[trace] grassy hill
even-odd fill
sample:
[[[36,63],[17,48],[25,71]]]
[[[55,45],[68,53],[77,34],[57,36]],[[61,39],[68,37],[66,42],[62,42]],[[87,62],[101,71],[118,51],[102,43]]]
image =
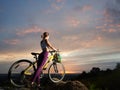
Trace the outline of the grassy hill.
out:
[[[51,82],[47,75],[45,75],[45,77],[41,79],[41,86],[42,90],[88,90],[86,86],[79,81],[74,79],[77,77],[78,77],[79,74],[66,74],[65,79],[64,77],[64,81],[60,81],[59,83],[55,83]],[[0,90],[39,90],[36,85],[35,83],[34,87],[32,87],[29,85],[28,85],[25,87],[18,88],[18,87],[13,86],[10,82],[7,77],[7,74],[0,74]]]
[[[89,89],[90,90],[120,90],[120,70],[118,69],[116,69],[112,70],[108,69],[104,71],[103,70],[101,71],[102,70],[97,70],[97,67],[95,72],[95,70],[92,70],[88,73],[83,72],[83,73],[78,76],[77,80],[78,80],[84,83]]]
[[[75,88],[73,89],[71,88],[66,90],[88,90],[86,89],[80,89],[82,85],[82,87],[86,88],[86,85],[89,90],[120,90],[120,63],[118,64],[117,64],[115,69],[111,70],[110,69],[102,70],[101,71],[98,67],[94,67],[90,70],[91,71],[87,73],[84,71],[80,74],[67,74],[64,79],[64,82],[58,83],[60,84],[48,83],[50,82],[46,80],[50,80],[48,78],[44,78],[43,81],[44,82],[41,82],[43,87],[45,87],[44,90],[65,90],[61,88],[65,88],[73,86]],[[10,83],[7,79],[7,74],[1,74],[0,77],[0,89],[3,88],[5,89],[3,90],[16,90],[16,88],[12,85]],[[22,89],[25,90],[30,90],[30,88],[24,88],[26,89]],[[78,89],[74,89],[77,87],[78,87]],[[18,90],[22,88],[17,89]]]

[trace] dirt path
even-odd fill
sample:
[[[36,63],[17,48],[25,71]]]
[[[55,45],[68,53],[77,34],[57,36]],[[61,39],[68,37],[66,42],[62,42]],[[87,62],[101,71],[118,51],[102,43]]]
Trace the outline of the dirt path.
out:
[[[43,79],[41,83],[43,83],[41,85],[42,89],[38,89],[37,87],[31,88],[30,86],[23,88],[17,88],[12,85],[11,84],[8,80],[7,75],[0,75],[0,90],[88,90],[86,86],[79,81],[67,81],[69,80],[58,82],[60,83],[53,83],[47,78]]]

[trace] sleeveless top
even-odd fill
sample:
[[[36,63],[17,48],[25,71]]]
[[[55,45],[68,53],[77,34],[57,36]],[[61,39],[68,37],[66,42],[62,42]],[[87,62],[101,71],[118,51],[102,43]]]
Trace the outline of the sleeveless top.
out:
[[[41,47],[43,51],[47,51],[47,47],[46,40],[42,40],[41,43]]]

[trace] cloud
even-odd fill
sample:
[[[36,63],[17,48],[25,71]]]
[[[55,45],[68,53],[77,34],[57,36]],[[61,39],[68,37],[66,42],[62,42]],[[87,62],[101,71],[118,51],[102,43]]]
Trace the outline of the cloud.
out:
[[[116,29],[110,28],[108,31],[108,32],[113,33],[117,31]]]
[[[112,33],[119,32],[119,30],[115,28],[118,28],[119,26],[120,25],[115,25],[111,24],[109,25],[103,24],[105,25],[97,26],[96,25],[96,29],[103,31],[101,32]],[[108,29],[108,27],[109,27],[109,28]]]
[[[71,39],[73,41],[79,40],[79,38],[76,34],[76,36],[74,35],[72,36],[65,36],[61,37],[65,40],[67,40]]]
[[[20,40],[18,39],[10,39],[8,40],[4,40],[3,42],[10,45],[16,45],[20,43]]]
[[[95,36],[93,39],[86,41],[81,42],[81,46],[84,48],[88,48],[97,47],[95,46],[99,47],[103,47],[105,43],[104,42],[104,38],[103,37],[99,35],[100,36]],[[89,38],[91,38],[90,36]]]
[[[82,7],[82,11],[84,12],[85,11],[89,11],[93,9],[94,8],[90,5],[86,5]]]
[[[21,29],[17,29],[17,31],[16,35],[21,36],[28,35],[29,34],[33,34],[42,33],[46,31],[50,32],[52,31],[44,28],[40,28],[37,26],[32,26],[34,27],[29,27],[25,29],[19,30]]]
[[[94,8],[90,5],[89,4],[82,6],[78,6],[74,7],[74,10],[78,12],[85,12],[90,11]]]
[[[52,14],[56,12],[57,11],[61,10],[63,8],[66,1],[67,0],[48,0],[50,3],[50,7],[45,10],[44,9],[44,13],[48,14]]]
[[[65,4],[58,1],[56,2],[58,3],[53,3],[52,2],[51,7],[58,11],[59,9],[60,11],[63,7],[64,5]]]
[[[105,19],[106,17],[106,22],[111,23],[119,24],[120,20],[120,11],[116,9],[111,8],[107,8],[104,13]]]
[[[120,52],[119,46],[113,47],[115,46],[110,46],[110,48],[107,44],[107,47],[96,47],[98,48],[94,47],[88,48],[83,48],[71,51],[72,52],[68,51],[70,52],[65,52],[65,56],[63,52],[63,59],[65,60],[63,60],[66,65],[66,66],[69,71],[69,65],[73,66],[71,67],[78,66],[75,68],[73,68],[74,70],[79,69],[78,71],[82,71],[78,68],[80,67],[83,68],[82,64],[83,66],[84,64],[86,68],[90,68],[88,66],[89,64],[92,69],[93,64],[102,65],[102,66],[99,67],[106,67],[103,65],[101,64],[113,62],[114,59],[114,63],[117,62],[119,62],[120,60],[119,54]],[[107,65],[109,65],[108,63]]]
[[[101,25],[100,24],[94,29],[95,28],[91,28],[91,30],[87,28],[78,29],[78,27],[76,31],[75,29],[73,30],[69,30],[69,34],[66,33],[67,31],[64,32],[67,34],[63,34],[61,39],[59,40],[64,42],[61,42],[63,47],[62,46],[62,50],[64,47],[64,50],[69,50],[67,51],[73,50],[87,48],[100,47],[98,48],[104,47],[108,47],[115,46],[115,47],[117,46],[116,43],[119,44],[120,44],[119,40],[120,36],[120,32],[118,28],[117,30],[115,25],[114,28],[111,24],[111,27],[107,25],[103,25],[105,24]]]
[[[84,27],[85,24],[88,28],[89,24],[92,24],[93,22],[94,16],[93,18],[94,13],[93,15],[94,12],[93,11],[87,12],[87,9],[89,11],[87,8],[89,6],[84,6],[85,9],[80,10],[82,9],[79,10],[78,12],[78,8],[80,7],[80,8],[82,7],[80,6],[78,7],[77,7],[69,12],[70,13],[65,13],[67,14],[63,17],[65,18],[64,21],[65,25],[69,27],[76,27],[74,28],[79,27]]]
[[[108,23],[119,24],[120,24],[120,4],[118,0],[113,1],[109,2],[108,2],[106,6],[106,8],[104,12],[104,17],[105,15],[106,20],[108,20]],[[109,20],[110,20],[110,21],[109,22]]]
[[[120,4],[120,0],[116,0],[116,3]]]
[[[68,25],[75,27],[79,26],[80,22],[81,21],[73,17],[69,17],[67,21]]]
[[[91,18],[88,17],[78,18],[74,16],[70,16],[66,17],[66,18],[64,22],[66,26],[75,28],[79,27],[83,25],[85,25],[89,23],[89,19]],[[82,18],[88,18],[86,19],[82,20],[84,19]]]
[[[67,50],[69,50],[67,51],[80,49],[87,48],[97,47],[95,46],[100,47],[104,46],[105,42],[104,44],[104,38],[102,36],[98,35],[94,35],[91,30],[90,32],[89,30],[89,33],[85,32],[87,33],[82,33],[78,32],[77,34],[71,34],[63,36],[62,35],[61,41],[63,41],[62,44],[62,46],[65,46],[61,48]]]
[[[112,12],[114,11],[113,8],[111,7],[108,8],[109,7],[105,8],[104,12],[103,13],[103,18],[97,20],[96,22],[99,22],[95,27],[96,30],[99,35],[103,37],[105,41],[110,42],[110,40],[112,45],[112,41],[114,43],[119,43],[119,39],[117,38],[120,38],[120,29],[119,31],[120,25],[120,20],[119,19],[115,19],[115,18],[120,16],[116,16],[116,14]],[[111,8],[112,8],[113,9],[109,9]],[[116,8],[115,10],[117,10]]]
[[[114,47],[110,46],[112,47],[105,47],[98,49],[92,48],[87,50],[87,53],[85,50],[84,54],[79,56],[80,57],[85,59],[86,58],[94,57],[94,61],[95,60],[104,58],[102,59],[111,59],[120,58],[119,56],[118,58],[120,51],[120,50],[119,48],[118,50],[119,46]],[[97,59],[95,59],[95,58],[96,58]]]
[[[64,0],[56,0],[56,2],[59,2],[57,3],[62,2],[66,0]]]
[[[49,2],[53,2],[60,3],[65,1],[67,0],[48,0]]]

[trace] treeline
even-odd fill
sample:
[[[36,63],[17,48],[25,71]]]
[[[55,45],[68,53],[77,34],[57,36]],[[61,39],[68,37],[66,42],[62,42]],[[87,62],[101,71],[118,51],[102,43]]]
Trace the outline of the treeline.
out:
[[[83,71],[78,77],[77,80],[79,80],[85,84],[89,89],[90,90],[120,90],[120,63],[117,63],[115,68],[113,70],[109,69],[103,70],[99,70],[101,69],[97,67],[93,67],[90,71],[91,72],[87,72]]]

